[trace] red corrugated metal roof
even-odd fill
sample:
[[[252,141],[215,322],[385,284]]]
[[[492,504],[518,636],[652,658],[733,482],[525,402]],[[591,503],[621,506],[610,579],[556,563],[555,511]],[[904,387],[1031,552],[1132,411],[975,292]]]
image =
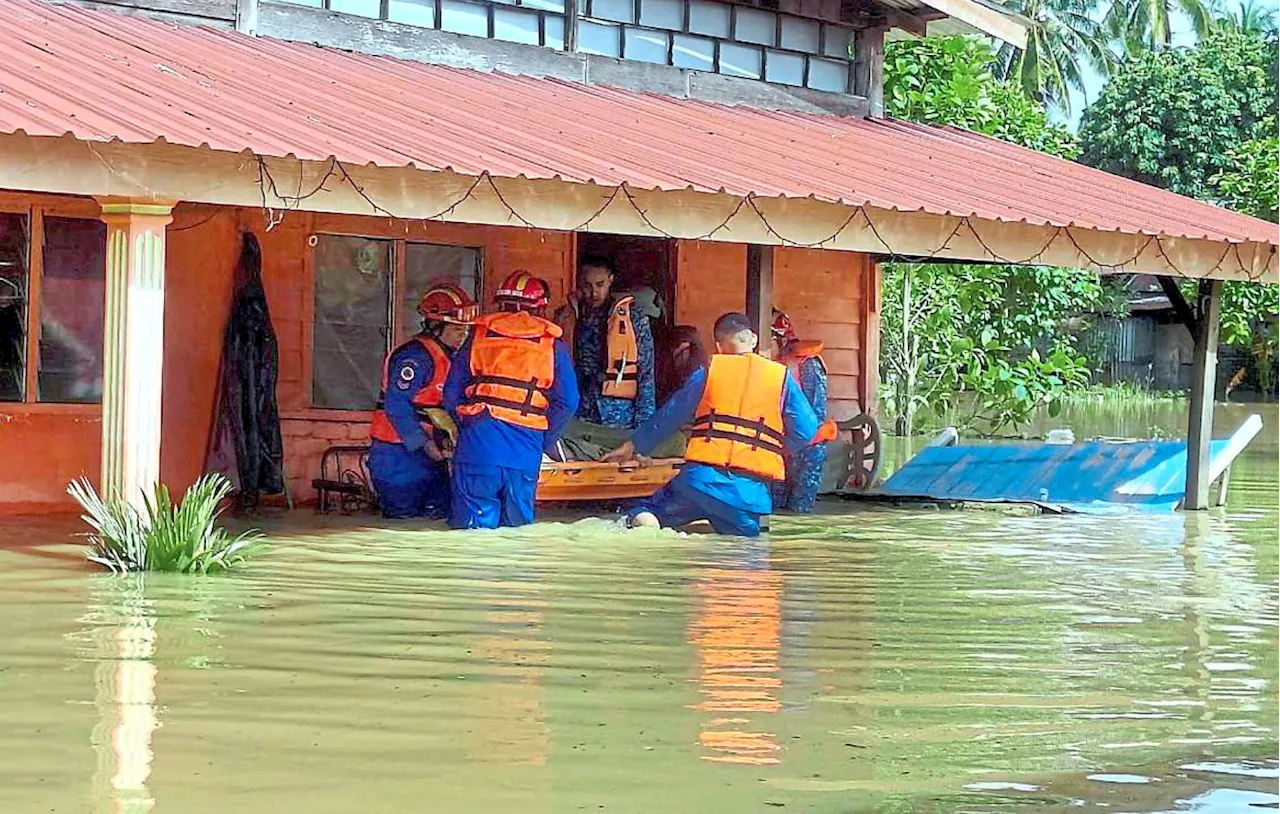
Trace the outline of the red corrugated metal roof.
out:
[[[866,120],[727,106],[552,80],[461,70],[198,27],[179,27],[140,18],[32,0],[0,0],[0,131],[139,143],[159,141],[225,151],[438,170],[506,177],[551,178],[613,186],[813,198],[855,205],[1124,232],[1277,244],[1276,226],[999,141],[962,131],[891,120]]]

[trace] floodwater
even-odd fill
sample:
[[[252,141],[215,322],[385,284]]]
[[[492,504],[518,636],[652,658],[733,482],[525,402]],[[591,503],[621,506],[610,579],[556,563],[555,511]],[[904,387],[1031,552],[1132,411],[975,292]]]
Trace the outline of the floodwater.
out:
[[[269,525],[274,547],[239,573],[218,578],[112,577],[85,566],[68,520],[10,522],[0,533],[0,812],[309,812],[962,812],[1093,811],[1258,812],[1277,806],[1277,454],[1274,406],[1264,417],[1269,427],[1236,472],[1226,510],[1159,517],[1035,517],[1004,513],[873,510],[777,520],[767,542],[641,531],[624,534],[602,519],[543,524],[517,533],[445,533],[402,526],[382,530],[301,514]]]

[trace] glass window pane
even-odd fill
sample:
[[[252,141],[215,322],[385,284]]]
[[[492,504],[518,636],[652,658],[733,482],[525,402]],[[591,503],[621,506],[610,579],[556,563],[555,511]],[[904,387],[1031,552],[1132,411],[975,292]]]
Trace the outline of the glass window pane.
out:
[[[767,52],[766,67],[766,81],[797,86],[802,86],[804,82],[804,71],[805,57],[801,55],[771,50]]]
[[[633,0],[591,0],[590,9],[590,17],[613,21],[634,23],[635,10]]]
[[[317,408],[371,410],[380,391],[382,363],[388,350],[388,305],[390,298],[391,241],[344,236],[319,235],[313,252],[314,300],[312,404]]]
[[[624,57],[628,59],[658,64],[667,64],[670,35],[665,33],[636,28],[626,27],[624,35]]]
[[[496,7],[494,11],[494,38],[511,42],[539,45],[539,20],[536,12],[517,9]]]
[[[441,28],[447,31],[481,37],[488,37],[488,12],[486,6],[459,0],[442,0],[441,11]]]
[[[323,8],[323,0],[283,0],[283,2],[304,6],[316,8]]]
[[[21,401],[24,395],[28,278],[29,223],[26,215],[0,212],[0,401]]]
[[[767,45],[774,45],[777,33],[776,27],[777,23],[776,15],[770,12],[737,6],[736,13],[736,24],[734,34],[734,40],[757,43]]]
[[[730,35],[730,7],[724,4],[702,0],[691,0],[689,13],[690,21],[689,28],[691,32],[717,37],[726,38]]]
[[[389,0],[388,15],[388,20],[424,27],[433,28],[435,24],[435,9],[433,0]]]
[[[827,56],[849,59],[851,55],[850,48],[850,30],[843,28],[824,24],[824,32],[823,53]]]
[[[683,68],[706,71],[712,71],[714,63],[714,41],[687,35],[678,34],[674,36],[673,53],[673,65]]]
[[[106,225],[99,220],[47,217],[44,221],[43,260],[40,290],[40,317],[38,399],[43,402],[67,402],[96,403],[101,401],[105,296],[105,275]]]
[[[780,46],[787,49],[818,54],[819,38],[819,26],[816,22],[795,17],[783,16],[781,26],[781,39]]]
[[[520,0],[519,5],[528,8],[559,13],[564,13],[566,9],[564,0]]]
[[[579,21],[577,49],[580,53],[614,57],[619,57],[621,52],[619,42],[620,28],[616,26],[584,21]]]
[[[815,89],[840,93],[847,93],[848,83],[848,63],[812,58],[811,57],[809,71],[808,86]]]
[[[377,19],[381,12],[379,0],[330,0],[329,7],[332,11]]]
[[[644,25],[667,29],[678,30],[683,29],[683,5],[681,0],[641,0],[640,23]]]
[[[564,50],[565,46],[564,40],[565,28],[565,19],[561,16],[548,14],[544,16],[544,30],[545,46],[559,50]]]
[[[761,63],[762,49],[728,42],[723,42],[720,49],[720,73],[727,75],[757,79],[761,78]]]
[[[402,298],[399,308],[397,331],[397,343],[405,341],[420,329],[420,318],[416,311],[422,294],[434,285],[448,283],[459,286],[478,302],[480,289],[481,251],[474,248],[408,242],[405,246],[405,275]]]

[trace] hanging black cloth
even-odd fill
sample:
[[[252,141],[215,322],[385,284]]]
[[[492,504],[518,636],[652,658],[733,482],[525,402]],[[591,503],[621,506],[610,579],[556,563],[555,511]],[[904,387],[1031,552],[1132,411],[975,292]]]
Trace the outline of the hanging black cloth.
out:
[[[236,290],[225,333],[215,418],[206,469],[225,473],[238,491],[238,508],[250,509],[256,506],[260,493],[276,494],[284,491],[282,439],[276,393],[278,374],[278,348],[261,279],[261,250],[255,235],[245,232],[236,273]]]

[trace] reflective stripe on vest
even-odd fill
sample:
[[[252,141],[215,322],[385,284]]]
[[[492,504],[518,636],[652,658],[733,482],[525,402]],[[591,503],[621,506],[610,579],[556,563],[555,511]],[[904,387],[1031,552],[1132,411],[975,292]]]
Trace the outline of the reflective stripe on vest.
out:
[[[698,406],[685,456],[687,460],[744,472],[774,480],[785,480],[784,447],[785,432],[782,415],[782,403],[788,367],[755,354],[735,355],[716,354],[711,358],[702,397]]]
[[[547,430],[548,395],[554,382],[554,342],[562,331],[551,322],[524,312],[506,312],[486,316],[477,321],[469,358],[471,379],[465,390],[466,399],[456,410],[460,415],[474,416],[486,411],[493,417],[513,425],[539,430]]]
[[[417,335],[391,353],[384,362],[381,391],[373,415],[370,428],[370,438],[390,443],[401,443],[402,439],[385,411],[385,400],[390,381],[390,363],[395,356],[416,341],[424,348],[432,362],[432,378],[413,395],[411,403],[426,434],[432,438],[436,426],[428,411],[443,404],[443,388],[449,372],[450,358],[442,343],[432,337]]]
[[[782,357],[777,361],[786,365],[795,381],[800,384],[800,368],[807,359],[816,359],[823,372],[827,372],[825,362],[820,355],[824,349],[824,343],[814,340],[796,340],[789,343]]]
[[[606,350],[608,366],[605,372],[601,392],[603,396],[632,400],[638,395],[638,348],[632,316],[633,297],[627,296],[618,300],[613,306],[608,317],[606,335]]]

